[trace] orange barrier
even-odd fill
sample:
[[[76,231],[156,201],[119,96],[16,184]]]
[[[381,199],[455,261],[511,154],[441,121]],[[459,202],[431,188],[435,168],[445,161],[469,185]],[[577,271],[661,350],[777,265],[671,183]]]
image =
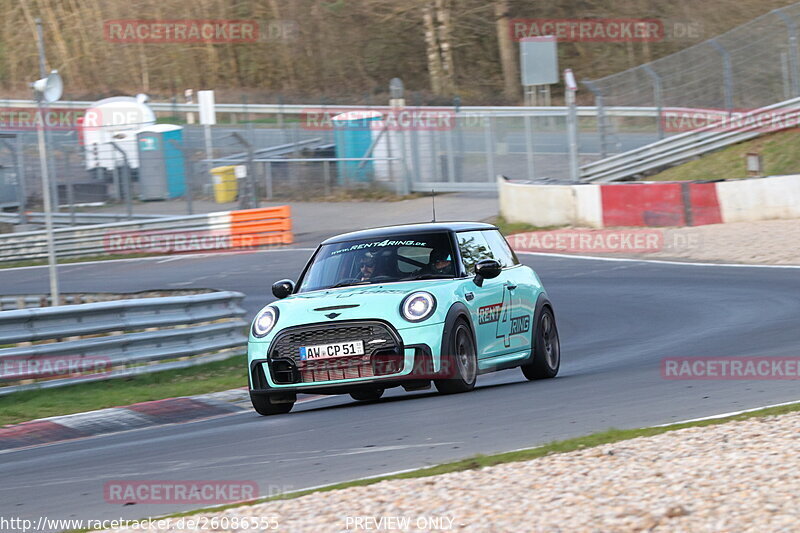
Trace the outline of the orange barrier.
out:
[[[230,233],[233,247],[248,247],[275,244],[293,244],[293,239],[290,206],[272,207],[234,211],[230,212]]]

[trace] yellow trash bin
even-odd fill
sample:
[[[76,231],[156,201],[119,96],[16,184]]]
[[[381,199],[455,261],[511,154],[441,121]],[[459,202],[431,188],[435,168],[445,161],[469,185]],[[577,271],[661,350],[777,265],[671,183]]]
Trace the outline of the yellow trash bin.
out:
[[[238,185],[235,170],[235,166],[220,166],[211,169],[213,183],[214,197],[216,203],[228,203],[236,200],[238,189]]]

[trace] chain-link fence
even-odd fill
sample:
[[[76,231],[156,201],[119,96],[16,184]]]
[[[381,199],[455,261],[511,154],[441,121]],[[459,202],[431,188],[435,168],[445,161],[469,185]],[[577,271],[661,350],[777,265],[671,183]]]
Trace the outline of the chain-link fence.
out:
[[[619,73],[583,83],[594,93],[598,106],[647,106],[659,109],[658,119],[642,122],[642,131],[655,133],[661,138],[683,128],[671,128],[665,119],[670,108],[686,110],[694,109],[731,111],[754,109],[800,96],[800,63],[798,59],[798,25],[800,21],[800,2],[771,12],[716,37],[676,53]],[[600,125],[609,145],[613,145],[615,133],[623,127],[618,120],[609,119]],[[695,123],[687,120],[686,130]]]
[[[569,180],[568,145],[565,108],[556,108],[527,112],[483,112],[436,108],[448,118],[444,127],[411,126],[394,127],[369,125],[363,128],[311,127],[301,114],[283,116],[280,121],[265,117],[262,122],[223,124],[210,127],[210,142],[207,146],[204,126],[184,124],[180,130],[180,141],[169,141],[177,148],[163,158],[164,167],[181,167],[178,188],[169,182],[174,177],[154,178],[151,174],[161,161],[148,161],[146,152],[150,144],[135,136],[87,145],[79,131],[49,131],[48,150],[55,203],[64,212],[80,210],[95,202],[120,203],[120,213],[158,213],[158,194],[167,199],[186,199],[186,211],[192,212],[192,201],[218,201],[214,169],[220,167],[245,166],[247,180],[233,179],[241,193],[223,201],[237,202],[254,191],[260,200],[311,200],[334,196],[348,196],[359,190],[366,196],[437,191],[495,190],[497,175],[548,182]],[[24,210],[41,209],[41,171],[36,131],[18,131],[4,143],[0,152],[0,167],[8,168],[25,189]],[[581,164],[601,157],[596,115],[591,109],[584,109],[581,119],[580,146]],[[636,146],[654,140],[631,131],[625,139]],[[431,113],[425,108],[407,108],[407,113]],[[652,114],[654,110],[644,110],[637,113]],[[332,108],[331,115],[343,112]]]

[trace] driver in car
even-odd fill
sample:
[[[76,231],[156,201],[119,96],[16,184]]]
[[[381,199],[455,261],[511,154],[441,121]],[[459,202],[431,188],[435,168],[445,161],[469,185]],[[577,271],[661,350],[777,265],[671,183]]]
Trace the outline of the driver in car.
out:
[[[448,251],[444,250],[436,249],[431,252],[428,269],[431,274],[438,275],[453,275],[453,264],[452,259]]]
[[[359,262],[359,270],[358,281],[368,281],[374,277],[376,272],[376,259],[375,254],[368,252],[362,256]]]

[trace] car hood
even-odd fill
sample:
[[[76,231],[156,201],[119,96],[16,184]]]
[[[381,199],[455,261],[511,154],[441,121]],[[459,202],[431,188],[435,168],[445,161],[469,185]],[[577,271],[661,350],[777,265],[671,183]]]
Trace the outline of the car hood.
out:
[[[375,319],[389,321],[396,329],[401,329],[443,322],[447,312],[454,299],[461,280],[435,280],[431,281],[406,282],[364,286],[347,287],[296,294],[270,304],[279,310],[278,322],[273,332],[261,339],[251,338],[254,342],[269,342],[277,332],[288,327],[317,323],[332,323],[350,320]],[[422,323],[412,323],[405,320],[400,313],[400,307],[404,297],[418,291],[426,291],[434,295],[437,301],[437,307],[433,315]]]

